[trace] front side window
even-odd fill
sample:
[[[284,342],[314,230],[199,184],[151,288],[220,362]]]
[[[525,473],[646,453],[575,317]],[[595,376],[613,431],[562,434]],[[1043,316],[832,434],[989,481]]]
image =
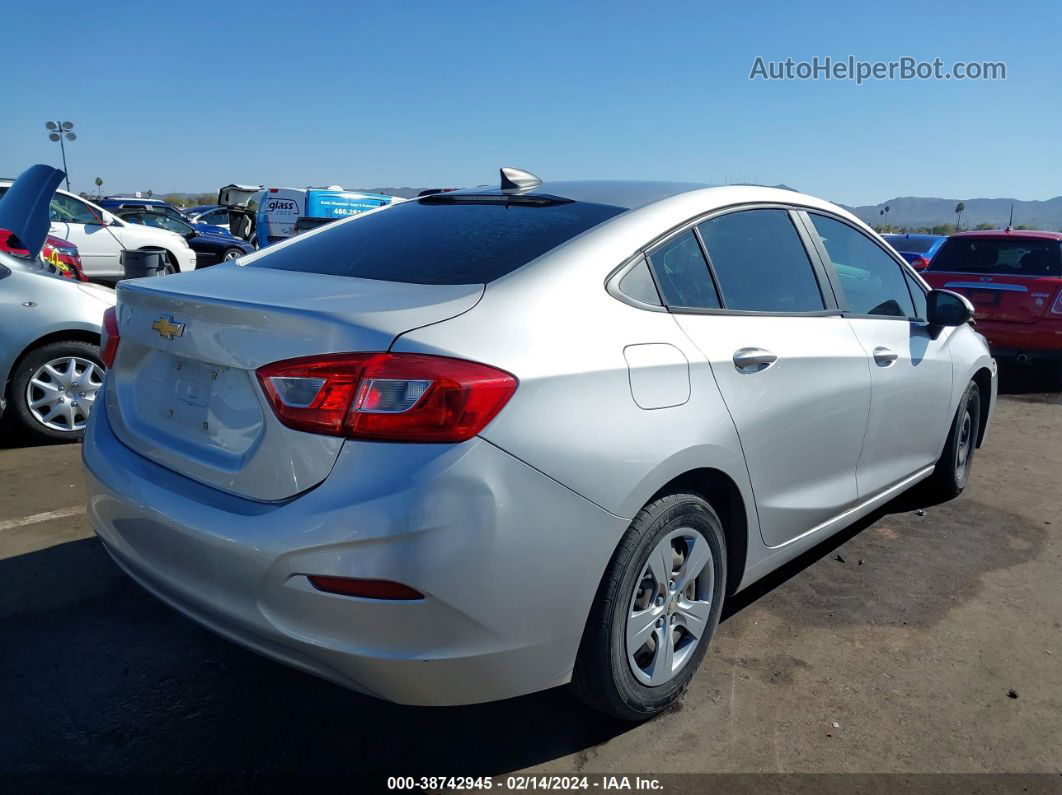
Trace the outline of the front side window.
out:
[[[651,252],[649,256],[655,271],[659,287],[665,301],[669,306],[692,308],[720,308],[720,302],[700,246],[691,230],[687,230],[671,238]]]
[[[822,311],[825,306],[811,262],[787,211],[778,209],[757,209],[729,213],[704,221],[698,227],[721,290],[724,305],[728,309],[777,313]]]
[[[809,213],[810,218],[827,252],[842,288],[849,312],[856,315],[865,315],[908,318],[916,315],[904,272],[899,264],[867,236],[849,225],[825,216]]]
[[[84,224],[100,224],[101,220],[98,214],[87,205],[72,197],[57,193],[52,198],[50,204],[50,220],[54,222]]]

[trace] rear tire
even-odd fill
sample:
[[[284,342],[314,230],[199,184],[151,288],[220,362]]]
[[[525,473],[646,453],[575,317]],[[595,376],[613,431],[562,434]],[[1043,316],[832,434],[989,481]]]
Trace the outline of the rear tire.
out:
[[[103,368],[97,345],[78,340],[69,340],[50,343],[30,351],[22,357],[12,370],[8,398],[9,422],[27,438],[37,443],[78,441],[82,438],[86,421],[102,382]]]
[[[931,476],[926,482],[926,495],[941,502],[958,497],[967,485],[980,431],[981,415],[980,411],[981,395],[977,384],[971,381],[960,400],[944,449]]]
[[[719,619],[726,585],[726,544],[721,522],[712,507],[698,494],[677,493],[654,500],[639,512],[621,540],[603,576],[584,631],[572,679],[572,691],[583,703],[610,715],[633,722],[648,719],[669,707],[683,694],[705,654]]]

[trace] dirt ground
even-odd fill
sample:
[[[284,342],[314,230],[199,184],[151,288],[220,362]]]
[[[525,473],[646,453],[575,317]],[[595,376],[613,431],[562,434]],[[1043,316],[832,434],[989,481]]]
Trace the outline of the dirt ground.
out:
[[[87,526],[78,445],[25,448],[9,442],[0,457],[0,774],[99,781],[95,776],[159,776],[191,786],[221,773],[251,784],[279,775],[342,776],[366,773],[485,775],[515,771],[659,774],[673,772],[1062,773],[1062,396],[1012,378],[999,402],[986,446],[977,453],[970,488],[955,502],[927,507],[904,497],[729,602],[713,645],[684,702],[646,725],[617,724],[581,708],[562,690],[477,707],[438,709],[400,707],[365,698],[245,651],[197,627],[141,590],[113,565]]]

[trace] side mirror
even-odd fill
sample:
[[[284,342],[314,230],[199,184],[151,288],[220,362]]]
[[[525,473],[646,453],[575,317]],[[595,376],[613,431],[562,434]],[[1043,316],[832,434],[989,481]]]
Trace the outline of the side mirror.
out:
[[[974,318],[974,308],[967,298],[957,293],[946,290],[934,289],[927,294],[927,319],[930,325],[942,327],[957,327],[969,322]]]

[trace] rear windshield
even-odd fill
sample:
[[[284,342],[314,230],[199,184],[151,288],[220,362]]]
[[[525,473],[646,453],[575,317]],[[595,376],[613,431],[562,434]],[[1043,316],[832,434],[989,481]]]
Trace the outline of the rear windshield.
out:
[[[948,239],[930,263],[929,271],[963,272],[1028,276],[1062,276],[1062,259],[1059,242],[1052,240],[1027,238],[1023,239],[960,238]]]
[[[329,228],[248,263],[247,267],[258,267],[410,283],[433,284],[469,284],[490,282],[516,269],[588,229],[623,212],[624,208],[590,203],[570,202],[535,205],[491,203],[439,203],[429,200],[406,202]]]
[[[900,235],[885,235],[883,238],[899,252],[924,253],[928,251],[937,240],[935,238],[913,237],[907,237]]]

